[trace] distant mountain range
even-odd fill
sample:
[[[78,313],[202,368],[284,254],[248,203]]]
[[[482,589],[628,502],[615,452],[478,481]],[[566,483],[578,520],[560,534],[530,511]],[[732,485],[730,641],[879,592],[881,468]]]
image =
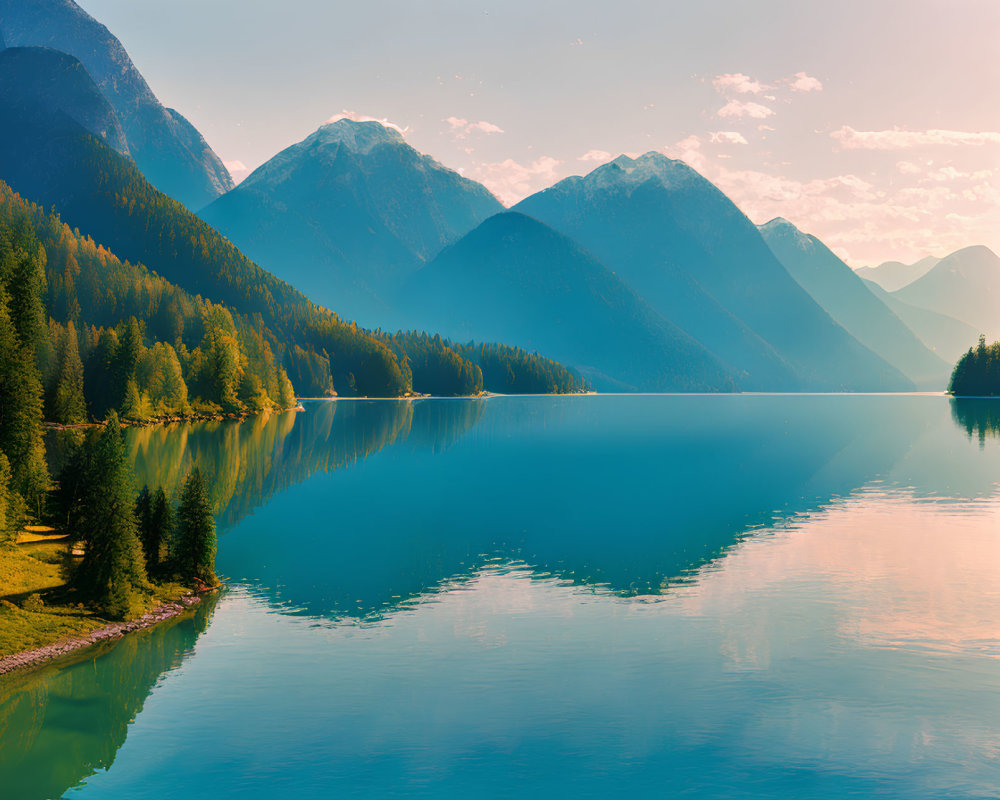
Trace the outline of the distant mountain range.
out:
[[[863,267],[856,270],[859,277],[874,282],[887,291],[893,292],[911,283],[925,274],[941,260],[932,256],[928,256],[908,265],[898,261],[887,261],[875,267]]]
[[[0,0],[0,30],[7,47],[42,46],[65,52],[79,59],[117,114],[131,155],[148,180],[159,189],[192,209],[200,208],[233,186],[230,174],[199,132],[177,111],[162,106],[132,62],[121,43],[103,26],[71,0]]]
[[[202,218],[233,240],[246,253],[307,293],[312,299],[371,326],[392,322],[390,299],[406,279],[443,248],[504,208],[487,189],[413,149],[397,131],[375,122],[355,122],[345,119],[323,126],[302,141],[282,151],[252,173],[240,185],[201,211]]]
[[[865,281],[866,287],[890,309],[900,320],[904,322],[925,345],[949,364],[954,364],[962,353],[975,343],[979,334],[976,328],[946,315],[931,310],[908,304],[874,282]]]
[[[744,373],[743,388],[776,391],[902,390],[913,386],[900,372],[859,343],[830,317],[789,274],[773,254],[754,225],[721,191],[687,165],[653,152],[635,159],[622,156],[584,176],[569,178],[518,203],[514,209],[539,219],[588,248],[661,313],[735,369]]]
[[[926,274],[895,292],[894,296],[907,303],[955,318],[969,325],[992,340],[1000,338],[1000,258],[986,246],[972,246],[957,251],[940,260]]]
[[[894,366],[911,379],[918,388],[939,390],[946,385],[952,366],[930,350],[900,318],[870,290],[855,272],[815,237],[804,233],[783,218],[777,218],[759,227],[768,245],[795,280],[838,322],[860,342]]]
[[[725,194],[688,165],[656,153],[614,159],[584,176],[570,177],[506,210],[487,189],[413,149],[398,131],[375,122],[335,121],[274,156],[235,188],[218,158],[184,117],[160,105],[116,38],[71,0],[0,0],[0,179],[31,201],[53,206],[67,221],[190,292],[228,305],[245,320],[258,319],[280,355],[297,359],[292,381],[319,388],[334,383],[360,393],[389,393],[407,384],[407,355],[390,352],[387,339],[342,322],[314,302],[370,328],[417,327],[461,341],[499,340],[556,358],[580,370],[596,388],[630,391],[896,391],[944,388],[951,364],[982,333],[1000,335],[1000,259],[984,246],[909,265],[893,262],[853,272],[821,242],[780,218],[757,228]]]

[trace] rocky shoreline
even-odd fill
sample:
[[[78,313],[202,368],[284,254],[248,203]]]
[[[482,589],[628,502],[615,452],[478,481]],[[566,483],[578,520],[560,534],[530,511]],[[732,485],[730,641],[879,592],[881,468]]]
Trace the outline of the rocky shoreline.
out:
[[[84,636],[68,638],[41,647],[0,658],[0,676],[23,668],[34,667],[81,649],[101,642],[120,638],[127,633],[150,628],[163,621],[175,617],[201,602],[200,594],[192,594],[181,597],[178,601],[164,603],[140,617],[126,622],[113,623],[97,629]]]

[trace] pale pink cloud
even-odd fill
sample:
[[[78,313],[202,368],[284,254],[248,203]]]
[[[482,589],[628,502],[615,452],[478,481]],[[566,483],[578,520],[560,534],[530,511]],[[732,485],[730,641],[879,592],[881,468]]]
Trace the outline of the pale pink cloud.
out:
[[[378,122],[387,128],[393,129],[402,134],[404,134],[409,130],[409,126],[403,127],[385,118],[375,117],[348,110],[343,110],[339,113],[326,120],[324,124],[330,124],[343,119],[347,119],[356,122],[367,122],[371,121]]]
[[[468,176],[482,183],[505,205],[510,206],[527,196],[549,186],[559,178],[558,169],[563,162],[549,156],[543,156],[527,164],[522,164],[511,158],[498,162],[485,162],[477,164],[468,172]]]
[[[716,76],[712,81],[713,87],[721,93],[752,94],[759,94],[770,87],[742,73],[727,73]]]
[[[610,152],[597,149],[590,149],[576,160],[586,162],[605,163],[613,159],[614,157]]]
[[[674,144],[664,147],[663,151],[668,157],[682,161],[697,170],[704,173],[709,169],[710,165],[708,158],[701,150],[701,138],[696,135],[691,135]]]
[[[845,125],[830,134],[838,143],[842,149],[892,150],[931,146],[979,146],[1000,144],[1000,132],[988,131],[973,132],[941,129],[919,130],[906,130],[897,128],[877,131],[859,131]]]
[[[716,131],[709,133],[709,139],[710,143],[735,144],[745,145],[749,143],[744,136],[738,132],[734,131]]]
[[[449,125],[449,131],[455,138],[462,139],[474,133],[491,134],[500,134],[505,133],[503,129],[493,123],[483,120],[472,122],[464,118],[451,116],[441,120]]]
[[[251,170],[240,160],[224,160],[223,164],[230,174],[234,183],[237,184],[239,183],[250,174]]]
[[[788,85],[794,91],[803,92],[822,91],[823,87],[822,83],[816,78],[808,75],[804,72],[797,72],[792,78],[788,79]]]
[[[739,119],[745,117],[756,119],[764,119],[773,115],[774,111],[768,107],[755,102],[743,102],[734,100],[729,102],[717,112],[717,116],[721,118],[728,118],[730,117]]]

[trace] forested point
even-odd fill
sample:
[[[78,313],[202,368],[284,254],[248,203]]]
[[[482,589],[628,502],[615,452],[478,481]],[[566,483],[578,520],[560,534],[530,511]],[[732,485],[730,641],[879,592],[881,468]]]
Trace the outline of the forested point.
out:
[[[1000,341],[987,345],[985,336],[980,336],[978,344],[967,351],[958,361],[951,376],[948,391],[958,397],[977,397],[1000,396]]]
[[[49,516],[69,538],[75,550],[83,554],[78,564],[72,557],[66,565],[69,581],[79,599],[109,618],[124,619],[138,615],[148,607],[156,583],[171,581],[198,588],[217,585],[214,567],[216,548],[216,528],[204,480],[197,468],[188,475],[175,510],[161,486],[153,491],[144,486],[137,499],[133,488],[134,476],[117,415],[112,411],[104,427],[83,434],[58,477],[57,487],[50,497]]]
[[[586,391],[586,385],[581,377],[560,363],[520,348],[501,344],[458,344],[439,336],[417,331],[400,332],[390,335],[377,331],[378,335],[388,343],[411,379],[412,385],[422,392],[436,396],[468,396],[488,392],[507,394],[565,394]]]

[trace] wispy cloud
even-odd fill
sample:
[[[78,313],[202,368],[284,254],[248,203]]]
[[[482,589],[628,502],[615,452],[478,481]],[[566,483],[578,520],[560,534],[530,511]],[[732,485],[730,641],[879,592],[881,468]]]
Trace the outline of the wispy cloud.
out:
[[[348,110],[343,110],[338,114],[326,120],[324,124],[330,124],[343,119],[347,119],[356,122],[367,122],[371,121],[378,122],[387,128],[393,129],[404,135],[409,130],[409,126],[404,127],[391,121],[386,118],[382,118],[361,114],[357,112]]]
[[[770,108],[761,104],[754,102],[744,102],[733,100],[724,105],[717,113],[717,116],[721,118],[735,118],[740,119],[746,117],[757,119],[764,119],[773,115],[774,111]]]
[[[451,116],[441,120],[449,125],[449,132],[459,139],[464,138],[474,133],[491,134],[500,134],[505,133],[503,129],[493,123],[483,120],[471,122],[467,119]]]
[[[549,186],[558,179],[558,169],[563,162],[549,156],[543,156],[527,164],[522,164],[511,158],[498,162],[484,162],[475,165],[467,174],[486,186],[505,205],[510,206],[527,196]]]
[[[894,128],[889,130],[871,131],[858,131],[846,125],[830,134],[843,149],[886,150],[906,149],[929,146],[980,146],[990,144],[1000,144],[1000,132],[983,131],[976,132],[936,129],[917,131]]]
[[[734,131],[717,131],[709,133],[709,139],[710,143],[732,144],[737,144],[744,145],[749,144],[747,140],[741,133]]]

